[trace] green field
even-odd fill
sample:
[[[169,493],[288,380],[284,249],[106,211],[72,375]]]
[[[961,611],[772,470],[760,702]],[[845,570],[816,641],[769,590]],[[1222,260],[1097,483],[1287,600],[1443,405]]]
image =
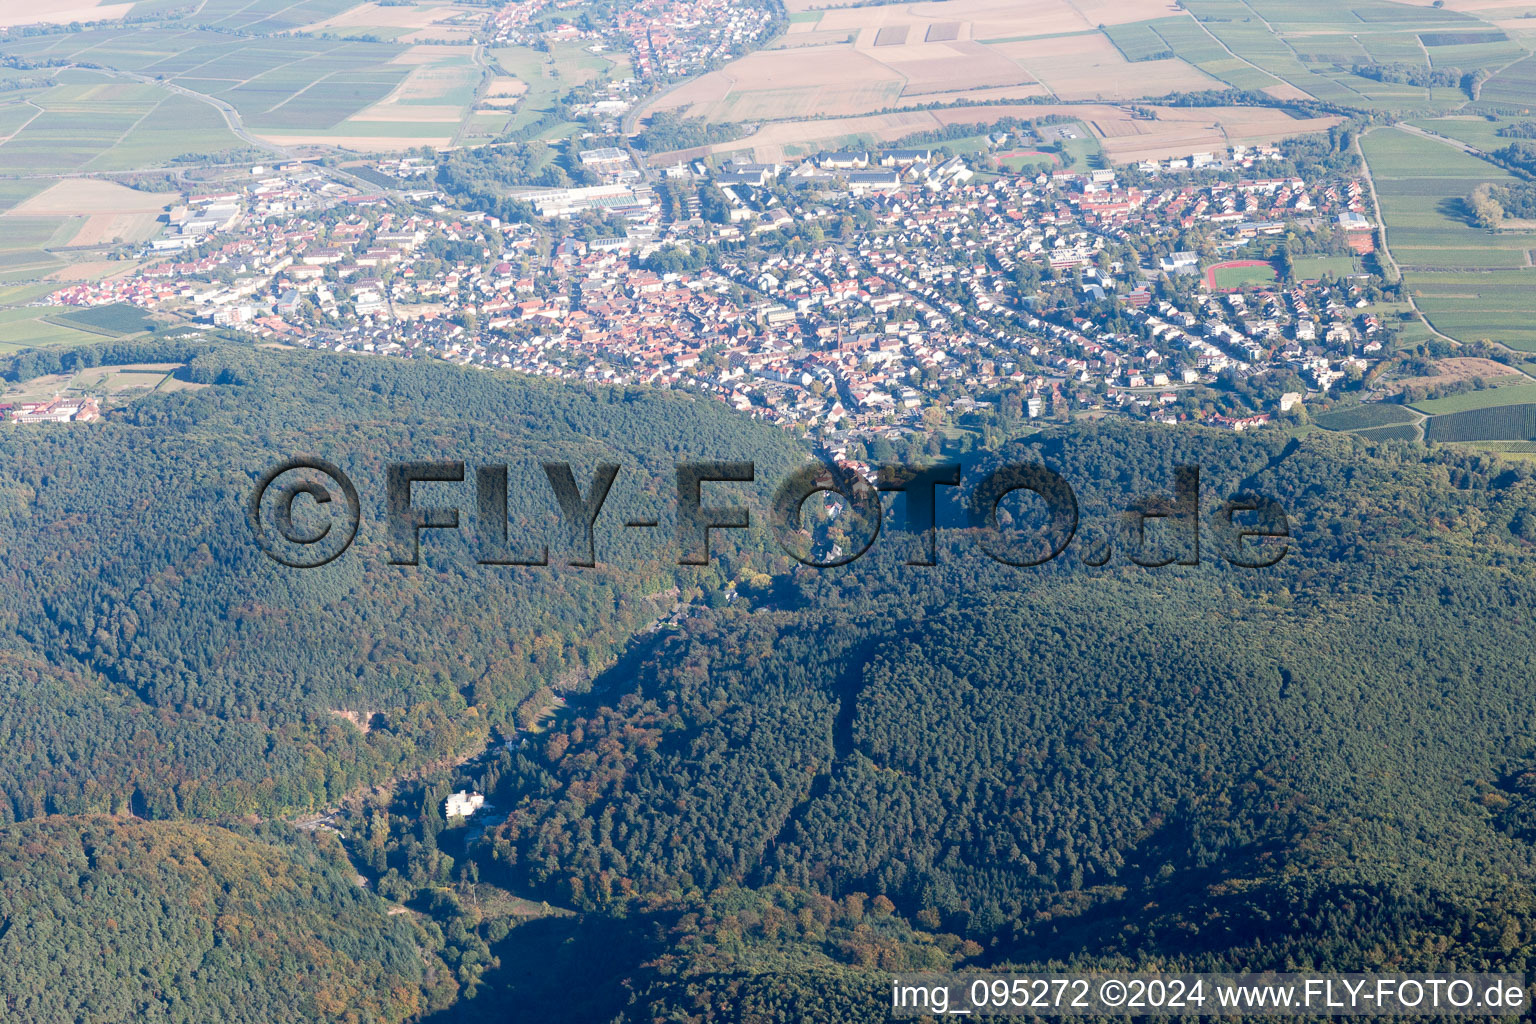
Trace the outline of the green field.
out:
[[[557,118],[558,97],[574,86],[628,76],[631,72],[628,59],[621,54],[595,55],[587,52],[579,43],[556,44],[548,54],[526,47],[507,47],[488,51],[489,58],[507,74],[526,83],[529,89],[518,103],[506,125],[506,131],[532,131],[535,138],[552,139],[564,137],[574,125]]]
[[[1313,417],[1313,422],[1324,429],[1338,431],[1351,431],[1380,428],[1397,425],[1413,425],[1419,418],[1412,411],[1400,405],[1381,403],[1371,403],[1322,413]]]
[[[1472,226],[1466,218],[1464,199],[1481,182],[1507,183],[1515,179],[1507,171],[1438,142],[1382,127],[1363,136],[1361,141],[1382,206],[1388,245],[1421,309],[1438,330],[1463,340],[1489,339],[1518,349],[1536,351],[1536,270],[1530,266],[1529,252],[1536,247],[1536,231],[1489,231]]]
[[[45,318],[53,309],[34,307],[0,309],[0,353],[8,354],[24,349],[59,344],[84,344],[101,340],[99,334],[72,328],[64,324],[51,322]]]
[[[243,145],[227,128],[221,116],[208,104],[170,92],[162,86],[116,80],[99,71],[73,70],[57,72],[58,86],[0,98],[0,117],[22,110],[29,116],[4,143],[0,143],[0,172],[10,177],[163,165],[181,155],[196,152],[210,153]],[[8,191],[37,191],[37,187],[5,182]],[[12,206],[10,196],[0,194],[0,201]]]
[[[1326,274],[1339,278],[1343,278],[1363,272],[1358,260],[1347,256],[1298,256],[1293,258],[1293,276],[1298,280],[1312,280],[1319,279]]]
[[[1282,80],[1228,52],[1222,44],[1193,19],[1178,17],[1153,20],[1148,25],[1150,30],[1155,33],[1181,58],[1205,72],[1235,88],[1257,90],[1279,86]]]
[[[1441,415],[1502,406],[1536,403],[1536,383],[1516,383],[1467,392],[1442,398],[1413,403],[1413,408],[1430,415]]]
[[[76,309],[50,316],[50,322],[62,324],[73,328],[111,337],[118,337],[143,331],[152,327],[152,322],[144,311],[130,304],[116,304]]]
[[[1536,440],[1536,404],[1518,404],[1476,409],[1434,416],[1426,424],[1426,439],[1439,442],[1495,440]]]
[[[1373,441],[1404,440],[1417,440],[1419,436],[1418,427],[1413,424],[1397,424],[1363,429],[1354,432],[1356,436]]]
[[[1536,105],[1536,58],[1526,58],[1501,70],[1482,85],[1477,106],[1489,110],[1509,110],[1525,112]]]
[[[1458,106],[1468,98],[1457,87],[1426,88],[1403,83],[1381,82],[1352,73],[1353,65],[1386,62],[1412,63],[1427,67],[1426,45],[1436,67],[1493,68],[1522,56],[1522,49],[1499,28],[1469,13],[1374,0],[1331,6],[1294,0],[1190,0],[1182,5],[1195,18],[1165,18],[1118,28],[1109,34],[1127,55],[1150,48],[1144,32],[1156,33],[1179,56],[1237,88],[1264,89],[1285,81],[1324,101],[1372,110],[1407,110],[1431,105]]]
[[[62,61],[84,62],[170,82],[190,90],[219,98],[235,106],[251,130],[276,132],[330,128],[387,95],[409,75],[409,67],[390,63],[405,47],[393,44],[297,35],[263,35],[287,31],[355,5],[344,0],[314,0],[288,5],[208,1],[182,22],[146,22],[3,40],[0,52],[39,62]],[[142,127],[138,122],[144,110],[128,110],[120,99],[110,98],[89,101],[88,118],[51,115],[42,130],[59,133],[59,141],[68,141],[67,128],[71,123],[88,133],[80,142],[98,147],[138,127],[170,132],[175,126],[174,119]],[[154,85],[119,81],[122,85],[152,90],[157,102],[168,94]],[[83,72],[59,72],[59,80],[79,81]],[[228,140],[209,140],[222,149]]]
[[[1211,274],[1217,289],[1235,289],[1250,286],[1260,286],[1272,284],[1277,280],[1277,274],[1271,266],[1258,266],[1214,267]]]
[[[1185,20],[1178,18],[1166,18],[1105,27],[1104,33],[1129,61],[1135,62],[1154,59],[1174,53],[1174,49],[1158,32],[1159,25],[1166,27],[1168,23]]]
[[[1059,126],[1074,129],[1077,138],[1063,140],[1064,150],[1074,158],[1072,166],[1076,171],[1098,166],[1103,159],[1103,148],[1096,135],[1081,122],[1075,122],[1069,125]]]
[[[1527,457],[1536,456],[1536,442],[1519,440],[1487,440],[1476,442],[1451,442],[1458,444],[1465,444],[1480,449],[1518,457]]]
[[[1454,116],[1413,119],[1409,123],[1432,132],[1461,141],[1485,152],[1490,152],[1506,145],[1515,140],[1499,136],[1497,130],[1511,123],[1512,119],[1463,114]]]

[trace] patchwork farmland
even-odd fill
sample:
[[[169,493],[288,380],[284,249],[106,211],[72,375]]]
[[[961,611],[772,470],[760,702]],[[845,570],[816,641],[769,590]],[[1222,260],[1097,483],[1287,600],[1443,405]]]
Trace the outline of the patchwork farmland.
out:
[[[1494,74],[1484,88],[1525,90],[1522,65],[1508,66],[1526,54],[1518,36],[1476,14],[1440,7],[1367,0],[1336,8],[1298,0],[1194,0],[1182,5],[1143,0],[1118,4],[1003,4],[994,0],[953,0],[943,3],[852,4],[792,2],[790,29],[777,44],[654,97],[641,115],[664,109],[716,123],[793,123],[821,134],[828,119],[892,115],[905,109],[1006,101],[1086,103],[1152,99],[1163,95],[1236,89],[1261,92],[1277,100],[1312,101],[1368,110],[1403,111],[1471,102],[1461,84],[1412,85],[1405,70],[1379,79],[1356,73],[1360,66],[1386,63],[1398,68],[1462,67]],[[1129,161],[1221,144],[1230,131],[1192,138],[1174,118],[1130,128],[1111,117],[1092,125],[1110,159]],[[751,146],[753,152],[774,153],[771,129]],[[1112,142],[1116,129],[1141,139],[1131,144]],[[1292,125],[1293,134],[1325,128],[1326,124]]]
[[[209,147],[185,142],[203,131],[230,145],[238,144],[213,106],[181,93],[168,95],[162,84],[227,103],[249,132],[280,145],[353,143],[363,149],[449,143],[466,122],[486,70],[475,62],[467,19],[478,25],[484,9],[450,5],[383,5],[345,0],[304,0],[300,3],[209,1],[184,20],[136,22],[132,32],[104,25],[74,32],[5,39],[0,51],[21,60],[49,64],[85,64],[141,78],[145,92],[131,101],[165,104],[147,123],[136,123],[142,109],[123,109],[117,122],[110,119],[113,109],[92,98],[89,112],[69,109],[70,95],[50,97],[65,110],[49,113],[5,146],[6,166],[52,169],[79,153],[78,166],[118,143],[117,136],[133,124],[140,137],[122,140],[122,156],[104,162],[143,167],[146,158],[175,147],[178,128],[184,144],[165,158]],[[88,114],[90,133],[56,157],[45,133],[70,129],[69,113]]]
[[[1063,0],[1024,5],[988,0],[954,0],[944,3],[913,3],[865,7],[837,7],[819,11],[816,20],[793,22],[789,36],[797,45],[754,53],[654,100],[645,110],[677,109],[687,116],[722,122],[850,116],[931,103],[1035,96],[1063,100],[1117,100],[1152,94],[1222,88],[1221,82],[1178,59],[1157,60],[1135,67],[1098,28],[1168,14],[1170,6],[1162,0],[1071,5]],[[820,45],[800,45],[811,31],[824,42]]]
[[[1516,179],[1505,170],[1439,142],[1390,127],[1368,132],[1360,141],[1381,203],[1388,245],[1416,302],[1437,329],[1461,340],[1489,339],[1524,351],[1536,351],[1536,272],[1530,253],[1536,246],[1536,231],[1520,230],[1491,232],[1470,224],[1464,201],[1476,186],[1485,182],[1506,184]]]
[[[0,120],[10,122],[0,137],[0,174],[11,176],[116,170],[164,164],[191,152],[214,152],[241,144],[216,110],[197,100],[170,92],[159,85],[124,81],[91,69],[57,71],[54,76],[59,85],[41,90],[0,94]]]
[[[1422,418],[1404,406],[1381,403],[1370,403],[1331,411],[1315,417],[1314,422],[1323,429],[1338,431],[1355,431],[1365,429],[1377,429],[1387,426],[1413,425]]]

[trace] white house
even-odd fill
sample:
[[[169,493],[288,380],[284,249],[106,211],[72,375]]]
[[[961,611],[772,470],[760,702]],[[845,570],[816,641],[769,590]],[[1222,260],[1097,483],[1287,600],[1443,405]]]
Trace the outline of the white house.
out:
[[[456,817],[469,817],[484,805],[485,799],[483,795],[478,793],[471,793],[462,790],[450,795],[447,799],[445,805],[445,816],[449,818]]]

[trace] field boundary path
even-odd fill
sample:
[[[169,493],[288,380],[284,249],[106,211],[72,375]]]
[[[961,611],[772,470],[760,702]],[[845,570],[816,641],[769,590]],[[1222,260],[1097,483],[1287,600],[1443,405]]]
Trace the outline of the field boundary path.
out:
[[[240,114],[231,104],[212,96],[187,89],[171,81],[158,79],[138,73],[97,65],[90,66],[71,64],[68,68],[99,73],[114,77],[120,77],[146,84],[162,87],[172,92],[214,107],[221,115],[230,131],[243,141],[253,146],[271,151],[286,157],[292,157],[292,151],[274,144],[255,135],[245,128]]]
[[[1466,143],[1423,128],[1405,121],[1400,121],[1392,126],[1406,133],[1445,145],[1471,156],[1481,159],[1488,159],[1487,153]]]
[[[1408,304],[1421,319],[1435,336],[1459,346],[1460,342],[1439,330],[1417,305],[1402,269],[1390,251],[1388,225],[1382,214],[1382,210],[1373,175],[1361,141],[1364,136],[1377,129],[1373,127],[1367,129],[1356,136],[1354,144],[1370,194],[1381,243],[1379,252],[1384,258],[1385,267],[1390,267],[1394,278],[1402,287],[1402,292]]]
[[[1379,256],[1383,259],[1384,268],[1390,267],[1394,277],[1402,286],[1401,291],[1408,305],[1420,318],[1433,335],[1458,347],[1462,345],[1462,341],[1442,332],[1418,305],[1401,266],[1390,251],[1388,224],[1383,214],[1373,175],[1361,141],[1365,135],[1382,127],[1399,129],[1424,138],[1448,144],[1461,149],[1462,144],[1427,131],[1417,130],[1412,126],[1399,122],[1391,125],[1370,127],[1355,136],[1354,145],[1371,198],[1380,241]],[[1490,341],[1494,347],[1519,357],[1522,363],[1530,358],[1530,354],[1496,341]],[[1463,150],[1473,156],[1482,158],[1480,151],[1467,147]]]

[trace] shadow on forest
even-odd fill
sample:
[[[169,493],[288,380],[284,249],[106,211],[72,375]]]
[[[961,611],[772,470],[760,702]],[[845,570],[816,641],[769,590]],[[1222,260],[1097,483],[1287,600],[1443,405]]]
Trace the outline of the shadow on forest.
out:
[[[639,976],[641,965],[665,950],[666,923],[643,914],[621,920],[588,913],[577,917],[544,917],[516,926],[493,949],[502,966],[485,973],[478,995],[424,1018],[424,1024],[459,1024],[533,1020],[605,1022],[620,1015],[633,996],[626,980]]]

